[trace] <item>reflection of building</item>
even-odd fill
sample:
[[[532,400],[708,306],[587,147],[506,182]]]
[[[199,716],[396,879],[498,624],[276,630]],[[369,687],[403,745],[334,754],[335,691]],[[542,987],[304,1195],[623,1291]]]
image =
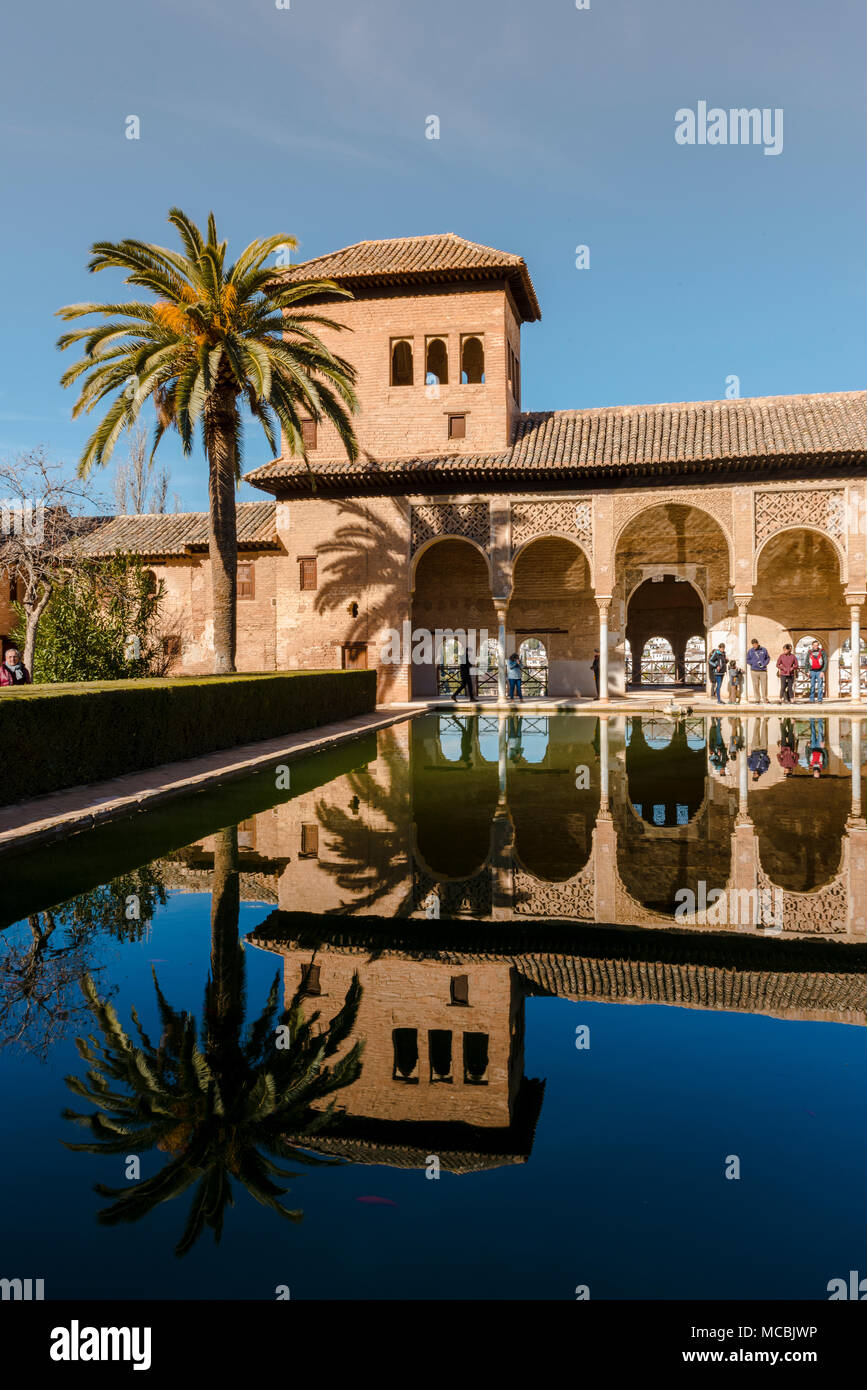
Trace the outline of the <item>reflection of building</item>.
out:
[[[514,922],[562,920],[710,932],[765,932],[763,924],[706,921],[688,913],[675,919],[680,890],[721,890],[739,897],[780,889],[783,934],[867,941],[867,825],[861,815],[861,733],[856,720],[796,720],[800,764],[789,778],[777,755],[783,731],[780,718],[749,720],[596,719],[559,716],[469,718],[427,715],[380,733],[377,757],[355,770],[292,797],[242,828],[241,868],[268,881],[262,898],[292,912]],[[802,765],[819,741],[825,762],[818,778]],[[207,845],[184,852],[188,869],[206,865]]]
[[[286,1000],[302,987],[307,1008],[329,1017],[341,1007],[354,973],[358,972],[364,989],[354,1036],[365,1040],[362,1076],[340,1096],[341,1121],[319,1148],[363,1160],[423,1166],[428,1154],[437,1154],[443,1166],[454,1171],[471,1171],[527,1159],[542,1095],[542,1085],[523,1076],[523,991],[517,971],[505,960],[465,959],[448,951],[421,958],[380,945],[367,934],[337,938],[322,950],[286,937],[280,927],[284,915],[277,913],[246,939],[253,945],[283,955]]]
[[[283,956],[285,1000],[303,990],[305,1007],[329,1019],[341,1006],[355,972],[364,990],[357,1022],[347,1047],[358,1038],[366,1042],[361,1077],[342,1093],[335,1126],[310,1144],[318,1150],[364,1162],[423,1168],[432,1154],[450,1171],[470,1172],[528,1158],[544,1086],[523,1076],[524,1000],[535,995],[594,1002],[674,1004],[680,1007],[759,1013],[780,1018],[867,1024],[867,951],[857,947],[844,951],[812,941],[769,941],[746,936],[735,938],[709,960],[705,941],[691,936],[557,924],[400,923],[382,916],[330,926],[329,919],[277,911],[246,938],[248,945]]]

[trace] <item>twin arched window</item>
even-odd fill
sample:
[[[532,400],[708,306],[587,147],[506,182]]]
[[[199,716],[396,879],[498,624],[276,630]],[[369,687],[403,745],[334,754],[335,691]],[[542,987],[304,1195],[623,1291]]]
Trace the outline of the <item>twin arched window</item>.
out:
[[[485,356],[483,339],[477,335],[469,335],[461,338],[460,353],[460,379],[462,384],[485,384]],[[427,339],[425,351],[425,384],[430,385],[447,385],[449,378],[447,341],[441,337]],[[412,386],[414,382],[413,345],[410,339],[396,339],[391,342],[391,386]]]

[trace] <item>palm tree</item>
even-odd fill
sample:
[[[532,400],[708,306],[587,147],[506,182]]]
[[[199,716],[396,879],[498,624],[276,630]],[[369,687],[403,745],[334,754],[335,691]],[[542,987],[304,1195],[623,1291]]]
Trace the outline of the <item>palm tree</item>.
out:
[[[209,549],[212,580],[215,670],[218,675],[235,670],[237,534],[235,492],[242,466],[242,404],[262,426],[273,455],[279,455],[278,425],[288,452],[306,457],[302,429],[304,417],[333,423],[350,459],[358,457],[351,415],[357,408],[354,367],[330,351],[312,329],[344,327],[319,314],[296,308],[315,295],[352,295],[330,280],[289,283],[264,261],[282,247],[297,244],[285,234],[251,242],[232,265],[226,268],[226,242],[218,242],[214,214],[209,214],[206,237],[182,211],[174,207],[167,218],[179,234],[185,255],[134,239],[94,244],[88,270],[122,269],[127,284],[141,286],[156,296],[155,302],[85,303],[64,306],[57,314],[68,321],[98,313],[102,323],[61,335],[59,349],[82,343],[84,356],[60,378],[65,387],[84,378],[72,417],[88,413],[108,398],[112,403],[86,445],[78,466],[81,477],[108,461],[121,434],[135,424],[148,400],[154,400],[157,414],[152,456],[167,428],[178,430],[185,454],[191,453],[198,422],[209,469]]]
[[[211,968],[205,994],[204,1022],[200,1034],[193,1016],[172,1009],[154,978],[163,1035],[155,1047],[132,1010],[138,1043],[123,1029],[111,1004],[100,998],[89,975],[81,984],[103,1040],[77,1038],[78,1052],[90,1066],[85,1078],[66,1077],[69,1089],[98,1108],[88,1115],[66,1109],[63,1116],[90,1130],[95,1141],[65,1146],[75,1151],[126,1155],[154,1146],[171,1157],[157,1175],[120,1190],[97,1184],[95,1191],[115,1200],[97,1216],[105,1226],[134,1221],[198,1183],[176,1254],[186,1254],[207,1224],[220,1240],[227,1205],[233,1205],[232,1179],[237,1179],[256,1200],[293,1222],[303,1215],[280,1202],[286,1190],[273,1180],[293,1177],[273,1160],[324,1163],[298,1146],[299,1137],[313,1136],[331,1123],[336,1101],[323,1107],[314,1104],[352,1083],[360,1075],[363,1043],[357,1042],[333,1065],[328,1061],[349,1037],[357,1016],[362,987],[355,975],[342,1008],[320,1032],[318,1012],[305,1019],[299,993],[278,1016],[279,973],[260,1016],[245,1030],[245,960],[238,933],[239,905],[237,829],[219,833],[215,855],[211,921]]]

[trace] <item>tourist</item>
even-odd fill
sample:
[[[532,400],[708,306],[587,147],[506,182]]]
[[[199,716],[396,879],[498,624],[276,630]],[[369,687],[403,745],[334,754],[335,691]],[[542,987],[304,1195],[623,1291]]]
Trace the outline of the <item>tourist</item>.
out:
[[[460,694],[465,688],[468,698],[472,701],[475,697],[473,688],[472,673],[472,667],[470,659],[469,652],[465,651],[461,658],[459,670],[461,678],[460,682],[453,694],[452,698],[456,702]]]
[[[721,721],[718,717],[711,719],[708,740],[709,753],[710,761],[714,769],[723,775],[728,761],[728,757],[721,725]]]
[[[751,671],[753,695],[755,701],[762,704],[767,703],[767,670],[770,660],[770,656],[766,648],[760,645],[755,637],[751,642],[750,649],[747,654],[747,664]]]
[[[808,764],[813,777],[819,778],[828,765],[828,755],[825,738],[825,720],[810,719],[810,742],[808,748]]]
[[[791,777],[794,773],[798,765],[798,753],[797,738],[791,718],[786,717],[781,720],[781,737],[778,743],[778,749],[777,760],[782,768],[786,778]]]
[[[510,700],[516,698],[523,701],[522,686],[522,666],[517,655],[513,652],[509,657],[507,663],[508,687],[508,696]]]
[[[732,717],[730,724],[729,758],[733,760],[736,758],[738,752],[745,748],[744,735],[740,717]]]
[[[740,701],[743,687],[744,674],[733,658],[728,664],[728,703],[737,705]]]
[[[819,704],[823,701],[824,687],[824,674],[826,667],[826,654],[818,640],[814,640],[807,656],[806,666],[810,676],[809,699],[810,703],[818,700]]]
[[[599,684],[600,656],[599,649],[595,649],[593,659],[591,663],[591,668],[594,679],[597,699],[599,696],[600,687]]]
[[[794,686],[795,676],[798,670],[798,662],[790,643],[786,643],[783,648],[783,652],[777,658],[776,665],[780,678],[781,694],[780,703],[792,703],[794,698]]]
[[[724,644],[718,644],[711,653],[708,662],[708,666],[711,678],[711,698],[715,698],[717,703],[722,703],[721,696],[721,688],[724,675],[727,667],[726,650]]]
[[[753,775],[752,782],[756,782],[770,768],[770,759],[767,749],[767,717],[754,719],[753,748],[747,759],[747,767]]]
[[[0,669],[0,687],[32,683],[31,675],[21,660],[20,653],[16,647],[10,646],[7,650]]]

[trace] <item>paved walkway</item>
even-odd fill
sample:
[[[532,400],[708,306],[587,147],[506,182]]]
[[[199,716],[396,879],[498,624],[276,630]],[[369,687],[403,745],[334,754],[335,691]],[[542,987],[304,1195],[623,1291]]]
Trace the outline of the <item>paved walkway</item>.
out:
[[[399,722],[416,712],[407,705],[393,705],[368,714],[263,742],[250,744],[152,768],[88,786],[74,787],[19,804],[0,808],[0,855],[56,840],[68,834],[145,810],[195,789],[241,777],[278,761],[292,761],[324,748],[337,745]]]
[[[775,700],[762,704],[750,701],[739,704],[717,703],[705,694],[695,695],[678,689],[670,695],[660,692],[647,693],[629,692],[626,696],[612,698],[605,702],[587,697],[547,697],[501,702],[491,699],[472,702],[462,699],[456,702],[450,696],[414,700],[401,707],[404,711],[421,712],[461,711],[478,713],[511,712],[556,713],[560,712],[603,713],[610,715],[647,713],[662,714],[674,713],[685,714],[688,710],[695,714],[714,715],[759,714],[784,713],[800,718],[819,717],[823,715],[860,715],[867,718],[867,703],[828,699],[822,702],[799,701],[786,706]]]

